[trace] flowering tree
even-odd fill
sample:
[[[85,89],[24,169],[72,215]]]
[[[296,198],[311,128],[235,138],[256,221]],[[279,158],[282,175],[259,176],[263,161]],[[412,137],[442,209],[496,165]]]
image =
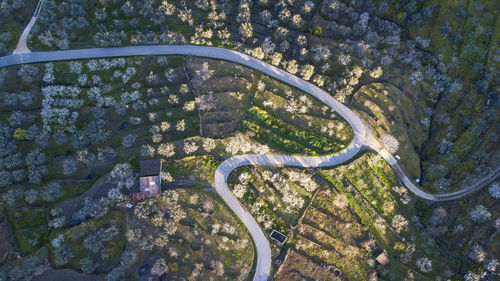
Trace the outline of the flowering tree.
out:
[[[240,35],[244,38],[251,38],[253,35],[253,27],[251,23],[249,22],[245,22],[240,25],[239,30]]]
[[[318,46],[313,49],[314,54],[313,59],[316,61],[326,61],[330,56],[330,49],[326,46]]]
[[[467,256],[475,262],[478,263],[482,263],[485,259],[487,254],[480,245],[476,244],[469,249]]]
[[[399,143],[397,139],[391,135],[389,134],[385,134],[380,137],[380,140],[385,147],[387,148],[390,153],[396,153],[399,148]]]
[[[311,64],[307,64],[303,66],[302,66],[300,71],[300,75],[302,76],[304,80],[309,80],[314,73],[314,66],[310,65]]]
[[[488,189],[490,196],[496,199],[500,199],[500,184],[497,182],[495,182],[490,185]]]
[[[432,262],[429,258],[425,257],[423,257],[416,260],[416,265],[419,270],[426,273],[431,271],[432,269]]]
[[[168,158],[174,156],[175,154],[175,145],[172,143],[164,143],[159,145],[158,150],[157,150],[160,155]]]
[[[154,275],[160,276],[168,272],[169,269],[167,264],[165,260],[162,258],[160,258],[156,260],[152,268],[151,269],[151,273]]]
[[[208,62],[204,62],[201,66],[200,68],[195,71],[196,76],[196,80],[201,81],[206,81],[211,78],[214,73],[214,71],[213,69],[209,69],[208,64]]]
[[[196,143],[195,141],[191,140],[184,140],[184,152],[189,155],[197,151],[199,147]]]
[[[392,220],[392,226],[397,233],[401,233],[403,231],[407,231],[408,227],[408,220],[401,215],[398,214],[394,216]]]
[[[215,109],[216,105],[215,97],[214,96],[212,91],[210,91],[206,93],[206,94],[198,96],[195,98],[195,102],[197,106],[200,111],[209,111]]]
[[[471,210],[469,214],[472,221],[480,223],[488,221],[491,217],[491,213],[487,210],[487,208],[482,205],[478,205],[473,209]]]
[[[383,71],[381,67],[380,66],[376,68],[371,71],[370,72],[369,74],[371,77],[376,79],[381,77],[383,75]]]
[[[205,138],[204,140],[203,138],[203,148],[206,152],[210,152],[216,147],[216,143],[214,139],[209,138]]]

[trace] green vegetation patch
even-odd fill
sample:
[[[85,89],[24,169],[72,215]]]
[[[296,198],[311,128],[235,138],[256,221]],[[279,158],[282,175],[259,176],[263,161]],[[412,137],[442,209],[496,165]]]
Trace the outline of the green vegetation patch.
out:
[[[49,248],[49,255],[51,264],[56,268],[71,268],[89,274],[96,270],[109,270],[111,266],[117,264],[123,251],[126,242],[125,235],[126,224],[125,215],[119,211],[109,211],[104,217],[84,222],[72,228],[54,231],[51,234],[51,242]],[[94,268],[90,273],[90,268]]]

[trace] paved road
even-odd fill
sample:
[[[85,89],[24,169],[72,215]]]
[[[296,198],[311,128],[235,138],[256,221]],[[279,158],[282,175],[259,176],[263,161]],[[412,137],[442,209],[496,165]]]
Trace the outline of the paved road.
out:
[[[257,251],[257,263],[254,281],[264,281],[268,279],[271,265],[271,251],[267,238],[255,220],[232,194],[227,184],[227,177],[233,169],[245,165],[252,165],[275,166],[279,165],[301,167],[325,167],[340,164],[352,158],[363,148],[365,143],[373,147],[373,138],[367,138],[367,130],[358,116],[326,92],[306,81],[266,63],[244,54],[231,50],[213,47],[183,45],[157,45],[153,46],[139,46],[56,51],[14,54],[0,58],[0,68],[25,63],[31,63],[66,60],[149,55],[189,55],[220,59],[238,63],[257,70],[300,89],[314,96],[339,113],[353,128],[354,136],[350,145],[344,150],[336,154],[318,157],[275,155],[258,155],[254,154],[234,156],[226,160],[216,169],[215,178],[215,189],[248,229],[256,245]],[[416,196],[433,201],[444,201],[458,198],[467,195],[473,188],[468,189],[464,192],[453,193],[450,197],[445,194],[435,195],[427,193],[418,188],[406,175],[401,169],[392,155],[376,144],[376,149],[397,173],[401,180]]]
[[[29,53],[31,52],[27,46],[27,42],[29,34],[31,30],[31,29],[35,23],[41,10],[42,5],[44,0],[39,0],[39,1],[30,21],[26,27],[23,31],[19,40],[16,48],[13,52],[13,54]]]
[[[350,159],[362,149],[366,132],[365,128],[361,120],[350,110],[326,92],[308,82],[301,79],[287,72],[249,56],[235,51],[213,47],[172,45],[174,46],[142,46],[130,47],[86,49],[14,54],[0,58],[0,67],[4,67],[24,63],[29,63],[66,60],[144,55],[192,55],[220,59],[238,63],[260,71],[268,75],[298,88],[314,96],[339,113],[353,128],[354,135],[353,140],[347,148],[339,153],[332,155],[320,157],[310,157],[279,155],[242,155],[229,158],[218,167],[215,174],[215,189],[248,229],[256,245],[257,251],[257,263],[254,281],[264,281],[268,279],[271,265],[271,250],[267,238],[253,217],[232,194],[227,184],[227,178],[231,171],[237,167],[245,165],[259,165],[272,166],[281,165],[301,167],[322,167],[340,164]]]
[[[428,193],[422,190],[415,184],[409,178],[399,165],[394,157],[388,152],[384,149],[380,149],[382,150],[378,150],[379,154],[385,159],[395,172],[404,185],[418,197],[431,201],[439,202],[448,201],[459,199],[476,191],[490,184],[500,176],[500,167],[495,168],[492,173],[478,180],[475,185],[452,192],[448,193],[438,194],[434,194]]]

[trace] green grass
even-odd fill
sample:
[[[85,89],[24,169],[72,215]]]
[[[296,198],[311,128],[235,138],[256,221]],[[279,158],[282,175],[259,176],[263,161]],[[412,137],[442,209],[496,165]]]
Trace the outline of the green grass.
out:
[[[431,258],[433,263],[433,270],[428,273],[418,273],[424,280],[440,275],[442,276],[445,269],[453,269],[459,266],[460,261],[453,256],[444,257],[444,252],[439,248],[437,243],[431,238],[419,224],[414,221],[414,216],[420,221],[422,203],[417,201],[411,195],[406,203],[402,199],[408,196],[408,191],[398,188],[399,184],[394,173],[387,164],[378,156],[368,153],[346,166],[331,170],[322,170],[322,175],[332,183],[341,192],[346,196],[350,206],[379,244],[381,248],[387,251],[391,261],[389,270],[403,277],[409,269],[414,271],[413,263],[417,258],[425,256]],[[397,234],[388,228],[392,223],[392,216],[399,214],[408,220],[408,228]],[[402,260],[403,252],[398,247],[408,243],[413,243],[417,246],[415,252],[408,261]],[[387,227],[384,233],[375,223],[381,213]],[[387,212],[392,209],[386,207],[393,206],[393,211]]]
[[[181,159],[174,160],[166,163],[166,170],[177,180],[191,180],[189,176],[193,175],[195,176],[194,181],[213,183],[215,171],[218,166],[221,162],[212,156],[204,155],[202,156],[188,156]]]
[[[297,154],[310,154],[315,155],[332,153],[339,150],[344,146],[331,141],[325,137],[320,136],[308,131],[299,130],[292,125],[280,121],[264,110],[253,105],[248,112],[247,117],[242,124],[242,129],[247,129],[255,133],[257,140],[269,144],[271,148],[274,148],[285,152]]]
[[[36,6],[37,1],[32,0],[22,1],[22,3],[25,5],[19,9],[13,10],[9,15],[5,16],[0,19],[0,33],[6,33],[10,34],[10,40],[6,41],[0,41],[0,44],[3,44],[6,52],[8,53],[13,51],[16,47],[19,39],[24,29],[27,25]],[[13,1],[9,1],[4,4],[11,5]],[[0,55],[6,55],[0,48]]]
[[[31,228],[38,228],[47,225],[48,220],[48,216],[45,208],[40,208],[31,209],[27,208],[13,208],[7,207],[6,210],[7,215],[12,226],[14,231],[17,232],[22,229]]]
[[[351,103],[354,107],[363,111],[369,114],[369,116],[362,115],[371,120],[373,129],[376,133],[381,135],[387,132],[396,138],[400,144],[398,150],[395,154],[400,156],[402,165],[406,168],[413,177],[420,178],[420,157],[419,153],[427,135],[428,127],[421,126],[420,121],[424,118],[420,108],[422,106],[418,101],[414,101],[403,92],[390,84],[373,83],[364,86],[355,94]]]
[[[111,265],[117,264],[122,253],[126,242],[125,233],[126,226],[125,215],[120,211],[111,211],[102,218],[84,222],[77,226],[67,229],[53,231],[51,234],[52,239],[56,238],[59,234],[63,234],[65,243],[64,244],[70,247],[74,256],[67,264],[62,266],[62,268],[71,268],[80,271],[79,260],[91,256],[95,261],[98,260],[99,266],[105,268]],[[102,258],[99,254],[95,254],[83,246],[83,240],[89,235],[103,227],[108,227],[112,224],[115,224],[119,230],[119,234],[112,240],[104,243],[104,248],[107,254],[107,258]],[[49,248],[49,259],[53,267],[57,267],[54,261],[54,249],[51,245]]]
[[[251,242],[251,238],[241,223],[216,193],[195,187],[170,190],[159,197],[150,200],[154,209],[159,212],[169,212],[178,208],[187,214],[185,218],[173,223],[176,229],[175,234],[169,236],[168,244],[165,248],[155,247],[151,250],[141,249],[137,242],[129,242],[127,247],[136,250],[140,257],[140,262],[129,272],[136,272],[140,264],[148,263],[152,265],[158,257],[164,257],[170,269],[167,274],[167,279],[174,279],[187,278],[193,271],[196,263],[200,263],[207,266],[216,261],[221,262],[224,267],[224,275],[217,277],[213,270],[203,269],[198,277],[202,279],[217,278],[227,278],[232,280],[242,276],[243,280],[248,276],[255,256]],[[141,229],[143,233],[150,235],[155,238],[165,231],[160,227],[155,227],[149,219],[140,219],[129,213],[129,228],[134,229]],[[219,232],[211,234],[216,224],[220,226]],[[175,255],[169,254],[175,250]]]
[[[6,214],[13,231],[19,250],[22,254],[30,254],[41,247],[48,242],[49,235],[50,231],[47,226],[48,220],[47,210],[44,208],[22,208],[6,207]]]

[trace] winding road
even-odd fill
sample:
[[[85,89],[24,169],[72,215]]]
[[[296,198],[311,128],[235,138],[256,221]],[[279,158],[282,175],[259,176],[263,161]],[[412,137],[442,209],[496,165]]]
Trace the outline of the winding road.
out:
[[[359,117],[344,105],[336,100],[328,93],[306,81],[278,68],[247,55],[232,50],[214,47],[186,45],[155,45],[151,46],[137,46],[110,48],[100,48],[27,53],[18,53],[6,56],[0,58],[0,68],[19,64],[80,59],[152,55],[188,55],[219,59],[237,63],[262,72],[274,78],[305,91],[321,101],[341,115],[350,125],[353,129],[354,135],[353,140],[347,148],[335,154],[317,157],[281,155],[267,155],[252,154],[235,156],[226,160],[217,167],[215,174],[215,188],[218,193],[248,229],[255,243],[257,251],[257,264],[255,270],[254,281],[264,281],[268,280],[271,264],[271,251],[269,243],[264,233],[251,215],[232,194],[227,183],[227,177],[235,168],[246,165],[279,166],[310,167],[326,167],[340,164],[350,159],[363,149],[370,147],[374,149],[391,165],[407,188],[420,198],[433,201],[445,201],[465,196],[468,192],[456,192],[449,196],[429,194],[421,190],[410,180],[399,166],[393,156],[378,145]]]

